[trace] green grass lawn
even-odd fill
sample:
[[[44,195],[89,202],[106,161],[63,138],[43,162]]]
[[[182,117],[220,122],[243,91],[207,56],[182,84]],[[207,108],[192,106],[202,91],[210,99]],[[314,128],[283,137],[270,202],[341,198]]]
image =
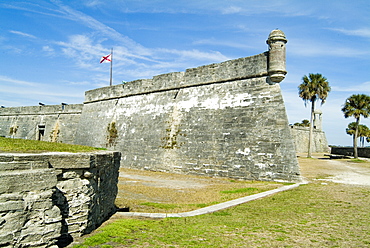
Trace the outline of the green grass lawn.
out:
[[[85,237],[83,243],[72,247],[76,248],[99,247],[103,248],[114,247],[370,247],[370,187],[353,186],[331,183],[322,184],[317,181],[289,191],[282,192],[271,196],[218,212],[200,216],[185,218],[171,218],[159,220],[145,219],[116,219],[98,229],[92,234]]]
[[[102,148],[87,147],[89,146],[74,145],[61,143],[32,140],[19,139],[15,139],[0,137],[0,152],[24,152],[28,153],[51,152],[87,152],[96,151]]]

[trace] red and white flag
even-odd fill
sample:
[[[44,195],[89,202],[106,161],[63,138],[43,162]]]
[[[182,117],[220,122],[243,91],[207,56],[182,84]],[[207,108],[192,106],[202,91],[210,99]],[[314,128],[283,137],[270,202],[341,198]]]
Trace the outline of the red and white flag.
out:
[[[106,56],[103,56],[100,61],[100,63],[106,63],[111,62],[111,54],[110,54]]]

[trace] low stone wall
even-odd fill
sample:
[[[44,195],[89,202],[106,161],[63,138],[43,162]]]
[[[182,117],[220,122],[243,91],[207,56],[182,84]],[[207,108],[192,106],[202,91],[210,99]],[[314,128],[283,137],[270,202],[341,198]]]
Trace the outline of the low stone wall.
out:
[[[103,151],[95,153],[81,153],[77,154],[65,153],[23,154],[0,154],[0,247],[63,247],[70,243],[75,238],[92,231],[115,212],[115,207],[114,203],[118,188],[117,188],[120,153]]]
[[[353,147],[331,147],[331,154],[349,156],[353,156],[354,151]],[[370,148],[368,147],[358,147],[358,156],[361,157],[370,158]]]

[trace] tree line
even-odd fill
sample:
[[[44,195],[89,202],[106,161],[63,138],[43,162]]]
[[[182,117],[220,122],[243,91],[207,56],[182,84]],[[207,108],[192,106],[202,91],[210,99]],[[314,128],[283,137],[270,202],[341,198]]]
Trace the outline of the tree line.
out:
[[[370,96],[363,94],[353,94],[345,100],[345,102],[341,110],[343,113],[345,118],[354,117],[356,121],[349,123],[346,133],[353,136],[354,158],[358,158],[357,145],[358,138],[360,138],[360,143],[364,144],[364,141],[370,142],[370,131],[367,126],[360,124],[361,117],[368,118],[370,114]],[[299,97],[304,101],[306,107],[308,103],[311,103],[311,115],[310,122],[306,121],[304,123],[309,125],[309,134],[308,153],[307,157],[312,157],[311,153],[313,140],[313,121],[315,108],[315,104],[317,101],[321,101],[321,105],[324,104],[328,95],[331,90],[331,88],[327,79],[319,73],[315,74],[310,73],[308,76],[304,75],[302,79],[302,83],[298,86]]]

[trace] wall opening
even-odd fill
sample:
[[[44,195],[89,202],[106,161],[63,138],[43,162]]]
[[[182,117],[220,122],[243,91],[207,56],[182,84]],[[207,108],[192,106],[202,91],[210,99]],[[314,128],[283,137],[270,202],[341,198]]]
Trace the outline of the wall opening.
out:
[[[40,124],[39,126],[38,124],[38,140],[41,140],[42,141],[45,135],[45,125]]]

